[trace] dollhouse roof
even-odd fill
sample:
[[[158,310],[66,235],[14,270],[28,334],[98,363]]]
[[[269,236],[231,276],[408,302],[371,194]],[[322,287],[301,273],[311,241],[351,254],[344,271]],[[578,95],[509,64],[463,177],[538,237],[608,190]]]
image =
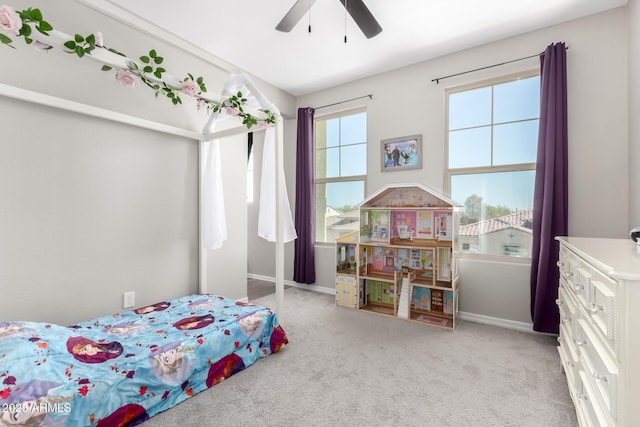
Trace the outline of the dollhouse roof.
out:
[[[436,208],[441,207],[461,207],[462,205],[452,200],[443,194],[436,191],[422,184],[415,184],[389,184],[384,186],[361,202],[357,207],[432,207]]]

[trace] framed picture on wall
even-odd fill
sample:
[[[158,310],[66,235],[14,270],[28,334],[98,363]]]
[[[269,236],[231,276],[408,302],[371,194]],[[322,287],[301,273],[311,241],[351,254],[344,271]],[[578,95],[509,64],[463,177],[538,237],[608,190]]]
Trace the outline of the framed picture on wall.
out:
[[[418,169],[422,168],[422,135],[413,135],[409,136],[389,139],[385,139],[381,141],[381,168],[382,172],[397,171],[403,170]]]

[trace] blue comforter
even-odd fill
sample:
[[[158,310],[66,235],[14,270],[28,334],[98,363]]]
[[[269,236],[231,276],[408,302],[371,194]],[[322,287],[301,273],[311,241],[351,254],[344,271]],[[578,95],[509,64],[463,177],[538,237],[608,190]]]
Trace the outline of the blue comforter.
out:
[[[0,425],[77,426],[116,426],[135,425],[240,371],[284,346],[288,341],[273,312],[266,308],[211,295],[193,295],[65,327],[57,325],[31,322],[0,322]]]

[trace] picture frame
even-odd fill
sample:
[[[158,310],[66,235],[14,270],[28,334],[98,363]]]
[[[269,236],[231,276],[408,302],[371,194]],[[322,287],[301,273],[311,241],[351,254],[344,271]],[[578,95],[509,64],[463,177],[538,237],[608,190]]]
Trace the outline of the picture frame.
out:
[[[381,140],[381,171],[385,172],[418,169],[422,169],[422,134],[408,136]]]

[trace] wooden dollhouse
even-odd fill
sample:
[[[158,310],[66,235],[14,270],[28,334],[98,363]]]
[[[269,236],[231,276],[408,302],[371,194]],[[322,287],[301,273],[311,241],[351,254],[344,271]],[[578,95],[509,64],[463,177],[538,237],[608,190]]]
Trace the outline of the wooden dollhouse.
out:
[[[457,235],[459,205],[438,192],[419,184],[405,185],[387,185],[363,201],[359,207],[361,228],[336,240],[336,304],[356,309],[438,326],[453,330],[455,326],[458,303],[458,280],[454,248]]]

